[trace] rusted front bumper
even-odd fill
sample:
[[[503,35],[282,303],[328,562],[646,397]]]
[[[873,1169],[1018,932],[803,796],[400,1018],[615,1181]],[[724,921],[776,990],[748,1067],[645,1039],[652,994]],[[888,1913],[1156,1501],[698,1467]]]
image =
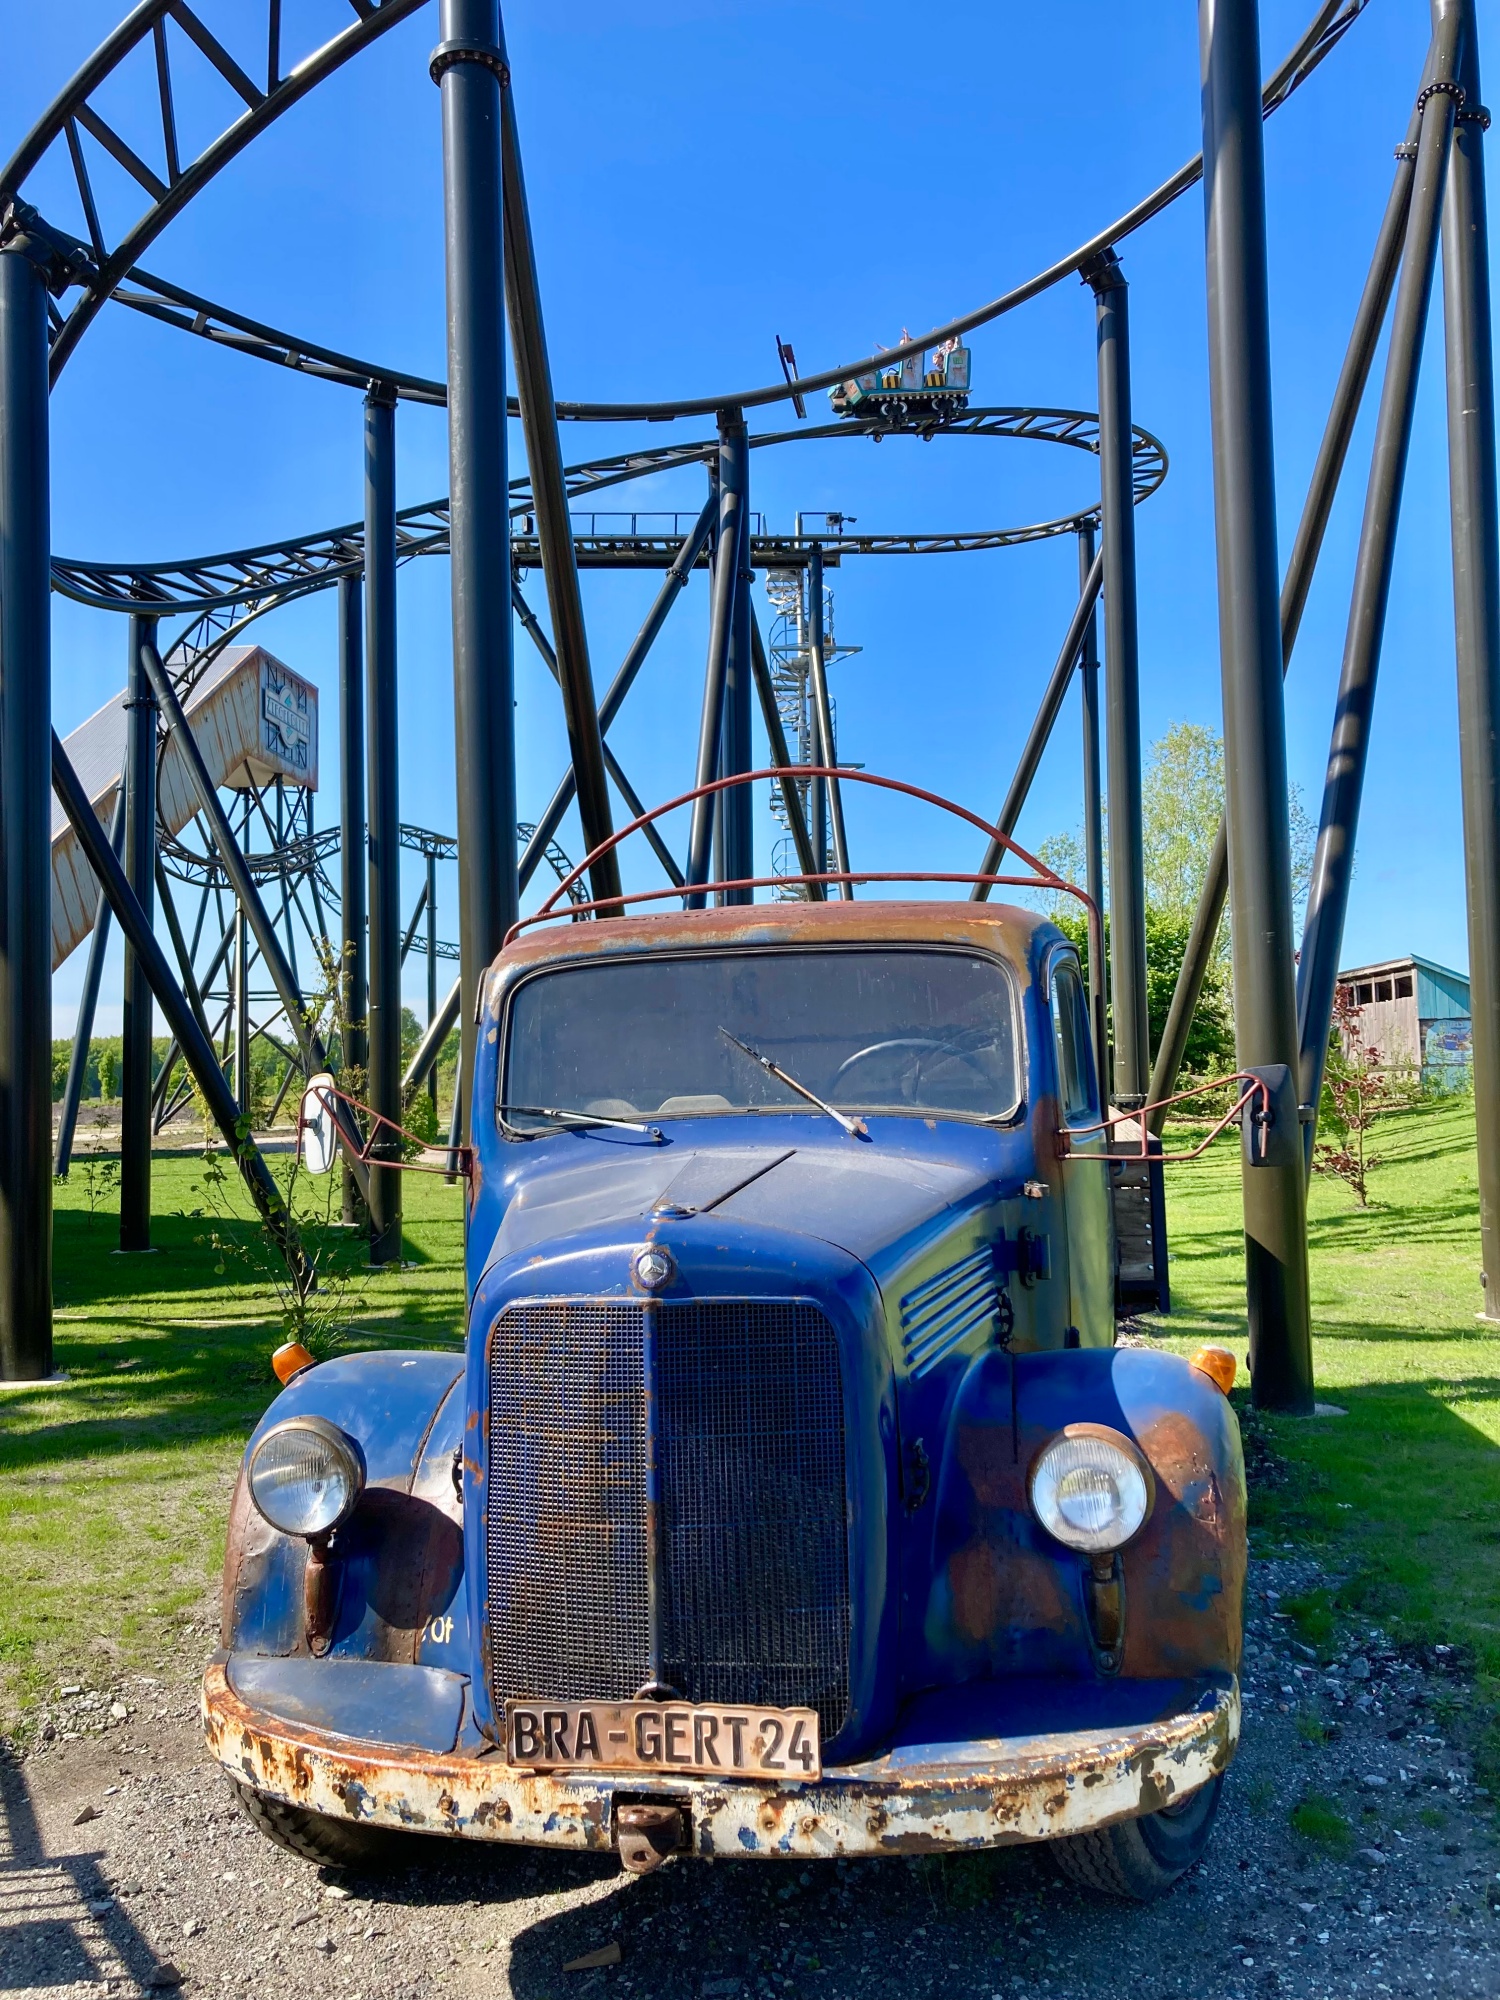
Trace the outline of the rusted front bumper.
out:
[[[240,1699],[217,1662],[204,1675],[203,1714],[209,1750],[232,1776],[261,1793],[335,1817],[419,1832],[591,1850],[611,1849],[615,1800],[667,1798],[686,1812],[691,1851],[701,1856],[810,1857],[899,1854],[980,1848],[1067,1836],[1161,1809],[1181,1800],[1228,1767],[1239,1738],[1240,1704],[1237,1683],[1218,1690],[1193,1712],[1116,1731],[1086,1730],[1019,1739],[929,1746],[928,1751],[826,1770],[820,1782],[781,1788],[698,1779],[541,1775],[508,1766],[497,1756],[436,1755],[356,1742],[258,1711]]]

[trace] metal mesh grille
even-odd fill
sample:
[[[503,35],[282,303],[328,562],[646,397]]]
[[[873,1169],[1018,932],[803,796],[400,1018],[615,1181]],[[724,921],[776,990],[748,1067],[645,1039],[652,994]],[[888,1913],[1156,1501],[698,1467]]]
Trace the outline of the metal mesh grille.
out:
[[[827,1319],[811,1305],[736,1300],[660,1306],[659,1383],[669,1621],[665,1677],[691,1700],[814,1706],[826,1740],[841,1725],[848,1708],[849,1617],[843,1407],[836,1337]]]
[[[560,1300],[515,1305],[501,1315],[492,1338],[487,1534],[492,1686],[497,1698],[628,1699],[646,1678],[648,1657],[645,1397],[640,1306]]]
[[[692,1700],[814,1707],[827,1740],[848,1713],[849,1626],[843,1405],[836,1335],[813,1306],[755,1300],[658,1305],[658,1412],[668,1616],[664,1662],[668,1681]],[[556,1300],[512,1306],[498,1320],[492,1342],[487,1533],[492,1687],[495,1698],[628,1699],[649,1676],[643,1305]]]

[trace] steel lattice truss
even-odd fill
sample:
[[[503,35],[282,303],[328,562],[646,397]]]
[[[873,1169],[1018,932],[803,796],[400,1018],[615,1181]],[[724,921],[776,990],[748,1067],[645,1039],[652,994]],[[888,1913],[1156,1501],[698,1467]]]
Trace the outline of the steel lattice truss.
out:
[[[238,37],[244,63],[210,30],[186,0],[142,0],[43,114],[0,174],[0,211],[5,235],[40,235],[54,251],[51,373],[54,381],[98,311],[165,227],[223,167],[283,113],[386,31],[418,10],[425,0],[348,0],[355,20],[331,41],[297,54],[284,38],[282,0],[266,0],[242,10],[259,31]],[[86,235],[86,246],[46,224],[20,197],[21,187],[46,156],[59,144],[67,149]],[[148,159],[98,108],[110,82],[126,65],[154,67],[159,124]],[[179,105],[191,91],[195,125],[204,122],[206,106],[219,101],[202,91],[210,69],[245,107],[226,125],[208,110],[218,133],[194,158],[184,161],[179,142]],[[109,228],[99,199],[102,159],[108,158],[149,198],[147,207],[123,229]]]

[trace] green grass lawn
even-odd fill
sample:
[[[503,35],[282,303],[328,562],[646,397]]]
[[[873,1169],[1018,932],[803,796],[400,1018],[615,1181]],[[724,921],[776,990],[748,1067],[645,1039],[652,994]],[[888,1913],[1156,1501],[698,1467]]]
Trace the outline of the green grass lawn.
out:
[[[1373,1146],[1384,1162],[1371,1177],[1371,1209],[1361,1213],[1347,1188],[1328,1177],[1313,1179],[1309,1222],[1317,1394],[1348,1414],[1312,1419],[1257,1418],[1255,1424],[1294,1475],[1251,1495],[1256,1552],[1274,1556],[1283,1544],[1314,1545],[1341,1586],[1295,1606],[1306,1639],[1331,1644],[1338,1625],[1379,1626],[1395,1638],[1456,1644],[1472,1651],[1483,1699],[1474,1734],[1487,1738],[1500,1692],[1500,1337],[1475,1323],[1482,1301],[1472,1098],[1460,1098],[1391,1116],[1378,1127]],[[1174,1313],[1150,1328],[1167,1345],[1187,1349],[1206,1338],[1233,1347],[1243,1366],[1245,1353],[1238,1144],[1232,1140],[1203,1161],[1167,1169]],[[1500,1741],[1481,1744],[1492,1778],[1500,1769]]]
[[[267,1357],[283,1335],[275,1294],[260,1265],[214,1248],[197,1156],[157,1157],[155,1255],[118,1257],[113,1196],[90,1195],[82,1166],[56,1194],[56,1355],[70,1383],[0,1396],[0,1722],[12,1725],[58,1679],[105,1680],[115,1667],[169,1662],[187,1619],[202,1618],[215,1590],[229,1490],[245,1438],[275,1388]],[[1480,1298],[1472,1101],[1464,1099],[1391,1117],[1379,1130],[1371,1209],[1361,1213],[1341,1184],[1316,1179],[1310,1202],[1318,1393],[1348,1414],[1311,1420],[1256,1419],[1257,1432],[1290,1469],[1254,1492],[1252,1518],[1260,1553],[1315,1544],[1337,1586],[1297,1608],[1306,1638],[1330,1644],[1341,1623],[1471,1648],[1487,1715],[1500,1703],[1500,1338],[1474,1324]],[[1174,1314],[1152,1333],[1174,1347],[1216,1340],[1245,1354],[1237,1142],[1226,1141],[1203,1162],[1168,1169]],[[434,1176],[406,1176],[407,1268],[357,1279],[348,1297],[351,1344],[456,1344],[462,1322],[461,1193]],[[233,1245],[258,1241],[249,1219],[227,1229]],[[343,1263],[354,1269],[360,1249],[341,1236]]]
[[[157,1155],[154,1165],[154,1253],[119,1256],[117,1199],[105,1190],[81,1160],[54,1194],[55,1363],[68,1383],[0,1394],[0,1725],[17,1723],[38,1696],[61,1681],[104,1680],[117,1667],[165,1664],[184,1639],[183,1622],[201,1618],[216,1587],[230,1490],[246,1437],[277,1388],[268,1357],[285,1336],[261,1238],[233,1170],[224,1188],[238,1222],[207,1212],[200,1155]],[[350,1346],[461,1344],[463,1306],[461,1191],[434,1175],[404,1175],[406,1269],[366,1274],[362,1249],[342,1229],[329,1233],[333,1257],[353,1275],[346,1294]],[[189,1633],[194,1660],[202,1653],[202,1637]]]

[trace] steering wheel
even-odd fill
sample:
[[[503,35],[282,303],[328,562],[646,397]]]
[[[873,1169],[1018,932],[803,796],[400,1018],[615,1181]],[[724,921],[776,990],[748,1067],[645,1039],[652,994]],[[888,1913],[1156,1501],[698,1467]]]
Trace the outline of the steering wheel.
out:
[[[990,1081],[982,1065],[974,1055],[951,1042],[931,1037],[902,1037],[883,1040],[855,1052],[841,1063],[835,1074],[833,1095],[837,1096],[838,1086],[844,1084],[848,1073],[857,1065],[872,1058],[905,1051],[912,1059],[911,1080],[914,1089],[921,1076],[923,1054],[935,1051],[948,1059],[962,1062],[986,1084]]]

